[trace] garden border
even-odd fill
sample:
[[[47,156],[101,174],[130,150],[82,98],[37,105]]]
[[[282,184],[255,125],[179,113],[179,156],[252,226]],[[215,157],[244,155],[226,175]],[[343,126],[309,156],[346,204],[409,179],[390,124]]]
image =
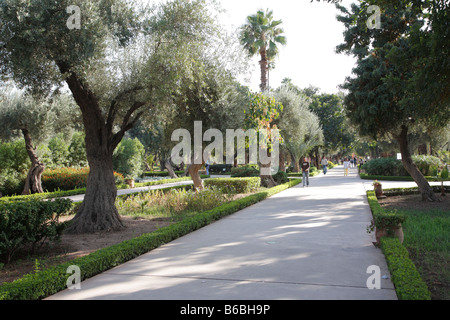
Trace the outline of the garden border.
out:
[[[410,258],[407,250],[403,245],[398,238],[390,237],[383,237],[380,241],[380,246],[386,259],[390,271],[397,295],[400,300],[431,300],[431,295],[427,286],[421,277],[414,264]],[[393,213],[387,213],[379,204],[374,191],[367,191],[367,197],[376,225],[378,220],[379,224],[391,223],[393,219],[395,222],[404,221],[404,216]],[[409,191],[414,188],[403,188]],[[391,191],[388,188],[386,192]]]
[[[267,198],[299,184],[299,179],[290,182],[223,205],[172,225],[110,247],[99,250],[87,256],[70,261],[60,265],[43,270],[37,273],[29,274],[11,283],[6,283],[0,286],[0,300],[40,300],[66,289],[69,275],[66,270],[71,266],[76,265],[81,269],[81,281],[85,280],[124,263],[194,231],[204,227],[222,218],[259,202]]]

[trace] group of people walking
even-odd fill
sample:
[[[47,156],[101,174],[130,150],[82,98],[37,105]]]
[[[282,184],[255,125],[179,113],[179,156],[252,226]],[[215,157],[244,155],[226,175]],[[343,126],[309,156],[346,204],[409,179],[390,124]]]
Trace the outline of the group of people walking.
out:
[[[348,176],[349,174],[349,169],[352,168],[356,168],[359,164],[360,168],[364,163],[364,160],[360,158],[359,163],[357,158],[345,158],[343,162],[344,168],[344,176]],[[309,159],[305,157],[301,165],[303,182],[303,187],[308,187],[309,185],[310,163]],[[328,167],[329,165],[327,157],[323,157],[321,161],[321,165],[323,170],[324,175],[326,175],[328,171]]]

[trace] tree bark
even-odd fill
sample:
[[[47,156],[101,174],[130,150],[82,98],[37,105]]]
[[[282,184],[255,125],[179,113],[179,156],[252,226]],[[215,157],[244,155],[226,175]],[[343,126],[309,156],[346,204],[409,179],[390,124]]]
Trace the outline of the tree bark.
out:
[[[31,165],[30,169],[26,178],[24,189],[21,195],[27,195],[39,193],[43,193],[42,180],[42,174],[45,170],[45,166],[39,159],[36,153],[36,151],[33,145],[31,135],[27,129],[22,129],[22,133],[24,137],[27,151],[29,157],[31,161]]]
[[[169,176],[173,179],[179,178],[178,177],[175,172],[170,162],[170,160],[165,160],[165,167],[168,171],[169,172]]]
[[[260,50],[261,60],[259,63],[260,63],[261,77],[261,82],[260,86],[261,92],[264,92],[267,88],[267,74],[268,66],[267,53],[265,48],[263,48]]]
[[[399,144],[402,157],[402,162],[404,167],[414,180],[418,186],[419,189],[422,195],[422,199],[425,201],[435,202],[439,201],[439,200],[428,182],[424,176],[417,167],[413,161],[409,150],[408,141],[408,127],[403,125],[400,135],[395,136]]]
[[[124,134],[127,128],[131,128],[128,122],[131,113],[131,109],[126,115],[120,131],[117,134],[113,135],[114,108],[111,107],[107,121],[103,114],[97,98],[91,90],[64,64],[58,64],[62,73],[67,73],[70,75],[65,79],[68,85],[78,106],[81,110],[86,136],[85,138],[87,159],[90,167],[90,172],[88,177],[86,193],[83,203],[67,230],[67,232],[73,234],[92,233],[100,231],[111,231],[123,229],[124,227],[115,204],[115,200],[117,196],[117,191],[113,169],[112,156],[114,151]]]
[[[199,170],[202,168],[203,164],[190,164],[187,169],[194,183],[194,190],[197,191],[203,190],[204,187],[203,182],[199,174]]]

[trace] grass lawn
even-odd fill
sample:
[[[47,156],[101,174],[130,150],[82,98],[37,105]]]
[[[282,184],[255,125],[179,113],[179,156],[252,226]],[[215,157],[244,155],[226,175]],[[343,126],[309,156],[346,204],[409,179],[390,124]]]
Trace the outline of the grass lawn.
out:
[[[422,210],[400,209],[399,212],[407,216],[407,220],[403,226],[405,234],[405,240],[404,245],[410,253],[410,257],[430,290],[433,300],[450,300],[450,239],[449,235],[450,227],[450,210],[435,209],[431,210]]]

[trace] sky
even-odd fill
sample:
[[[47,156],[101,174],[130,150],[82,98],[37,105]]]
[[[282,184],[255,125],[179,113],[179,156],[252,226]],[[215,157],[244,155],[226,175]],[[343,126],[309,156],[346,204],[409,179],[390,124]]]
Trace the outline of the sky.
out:
[[[344,25],[336,20],[336,15],[339,13],[334,4],[307,0],[216,0],[226,12],[221,17],[221,22],[230,32],[235,30],[246,23],[246,17],[255,13],[260,9],[269,9],[273,11],[274,19],[283,21],[282,25],[287,39],[287,45],[280,48],[279,57],[275,60],[276,68],[270,71],[269,83],[270,87],[275,88],[281,85],[281,81],[285,78],[290,78],[295,85],[301,88],[305,88],[311,85],[319,88],[321,93],[337,93],[339,90],[338,86],[344,83],[346,77],[351,75],[352,70],[355,65],[356,59],[350,56],[335,53],[335,47],[343,42]],[[259,91],[260,77],[259,60],[257,56],[253,60],[252,67],[245,76],[238,80],[243,84],[248,86],[254,91]],[[355,0],[342,0],[341,4],[347,7]],[[160,3],[168,0],[141,0],[153,3]]]
[[[356,61],[353,57],[335,53],[335,47],[343,42],[344,25],[335,19],[338,12],[334,4],[307,0],[217,0],[227,12],[223,16],[223,24],[235,29],[245,24],[247,16],[254,14],[260,9],[269,9],[273,11],[274,19],[283,21],[282,25],[287,39],[287,45],[280,48],[279,56],[275,62],[276,68],[270,72],[270,86],[275,88],[279,86],[284,78],[290,78],[294,84],[303,89],[311,85],[319,88],[322,93],[335,93],[339,91],[338,86],[344,82],[346,77],[350,75]],[[251,73],[251,82],[245,84],[250,86],[254,91],[258,91],[260,82],[259,59],[255,57],[254,62],[255,67]],[[345,0],[341,3],[348,8],[353,1]]]

